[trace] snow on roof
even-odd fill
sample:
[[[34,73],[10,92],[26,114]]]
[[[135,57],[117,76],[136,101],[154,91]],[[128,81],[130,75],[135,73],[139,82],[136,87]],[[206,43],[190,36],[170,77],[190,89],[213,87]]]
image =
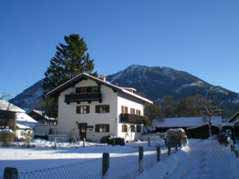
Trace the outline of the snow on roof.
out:
[[[24,129],[31,128],[35,127],[35,126],[37,123],[37,121],[36,121],[31,117],[27,114],[25,113],[16,113],[16,123],[18,127],[18,125],[22,126],[19,128]]]
[[[16,124],[17,128],[22,129],[30,129],[32,128],[26,125],[20,124],[16,123],[18,124]]]
[[[15,105],[10,103],[10,102],[4,100],[0,100],[0,109],[3,110],[14,112],[26,112],[24,110]]]
[[[80,77],[86,77],[101,83],[109,87],[117,90],[123,93],[127,94],[143,101],[151,104],[153,103],[152,101],[148,99],[127,90],[124,88],[113,84],[108,81],[103,80],[99,78],[98,78],[86,73],[82,73],[78,75],[69,80],[47,93],[48,96],[55,95],[53,94],[58,93],[66,89],[73,84],[77,82],[82,78]]]
[[[163,119],[157,119],[153,120],[153,127],[169,128],[182,127],[186,127],[188,128],[201,126],[208,123],[208,118],[200,117],[179,117],[177,118],[166,118],[162,120]],[[222,122],[222,117],[220,116],[212,116],[211,121],[212,119],[212,124],[218,126],[216,125],[220,125]]]
[[[16,121],[20,123],[37,123],[37,121],[36,121],[31,117],[27,114],[25,113],[16,113]]]
[[[24,125],[28,127],[29,128],[31,128],[35,126],[37,122],[38,121],[36,121],[27,114],[26,113],[24,110],[19,107],[15,105],[10,103],[10,102],[4,100],[0,100],[0,109],[2,110],[14,112],[16,113],[16,125]]]
[[[57,120],[54,118],[50,117],[46,115],[45,115],[44,111],[33,109],[32,112],[34,112],[48,120]]]

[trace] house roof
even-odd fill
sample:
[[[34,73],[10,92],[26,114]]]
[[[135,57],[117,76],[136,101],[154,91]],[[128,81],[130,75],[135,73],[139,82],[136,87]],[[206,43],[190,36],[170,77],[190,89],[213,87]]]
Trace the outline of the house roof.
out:
[[[8,102],[9,101],[1,100],[0,101],[0,110],[14,112],[16,115],[16,121],[17,125],[20,124],[25,125],[29,127],[34,127],[34,125],[38,122],[36,121],[31,117],[27,114],[26,113],[24,110],[17,106]]]
[[[198,127],[207,124],[208,122],[207,118],[199,117],[180,117],[176,118],[166,118],[162,120],[163,119],[157,119],[153,120],[153,127],[164,128],[177,128],[184,127],[189,128]],[[220,116],[212,116],[212,125],[214,125],[216,126],[221,124],[222,122],[222,117]]]
[[[57,119],[50,117],[46,115],[44,111],[39,110],[35,109],[34,109],[27,114],[31,116],[32,113],[34,113],[42,117],[43,119],[48,120],[52,120],[53,121]]]
[[[153,103],[152,101],[146,98],[132,92],[123,87],[118,86],[113,84],[109,82],[98,78],[93,76],[86,73],[82,73],[78,75],[69,80],[47,93],[47,96],[54,96],[58,95],[63,91],[74,85],[83,79],[87,78],[95,81],[98,83],[102,84],[124,94],[128,95],[144,102],[149,103]]]
[[[234,122],[237,118],[238,116],[239,118],[239,112],[236,113],[230,118],[228,122],[231,123],[229,122]]]
[[[24,110],[13,104],[9,103],[9,102],[4,100],[0,100],[0,110],[6,111],[17,112],[26,112]]]

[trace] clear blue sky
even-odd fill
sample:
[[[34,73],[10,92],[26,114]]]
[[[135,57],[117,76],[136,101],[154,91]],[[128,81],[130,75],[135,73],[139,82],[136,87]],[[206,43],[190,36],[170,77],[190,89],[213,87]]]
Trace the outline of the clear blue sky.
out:
[[[91,55],[95,60],[97,71],[104,74],[110,74],[122,69],[131,64],[140,64],[152,66],[167,66],[187,71],[211,83],[222,86],[235,91],[239,91],[238,75],[239,59],[239,0],[222,1],[218,0],[133,0],[66,0],[41,0],[37,1],[31,0],[6,0],[0,2],[0,92],[8,92],[13,96],[42,78],[51,58],[55,52],[55,47],[58,43],[63,41],[63,36],[72,33],[78,33],[85,38]]]

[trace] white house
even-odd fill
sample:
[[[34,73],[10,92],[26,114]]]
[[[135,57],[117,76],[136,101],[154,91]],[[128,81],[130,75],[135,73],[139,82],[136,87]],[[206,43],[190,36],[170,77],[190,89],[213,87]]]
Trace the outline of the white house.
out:
[[[143,129],[142,129],[145,118],[144,115],[144,104],[153,102],[137,94],[135,89],[116,86],[109,82],[104,78],[97,78],[86,73],[82,73],[54,89],[47,94],[49,96],[58,96],[58,112],[57,133],[62,134],[66,134],[70,137],[78,137],[93,141],[99,141],[104,136],[110,135],[124,138],[127,141],[131,141],[137,139],[142,133]]]

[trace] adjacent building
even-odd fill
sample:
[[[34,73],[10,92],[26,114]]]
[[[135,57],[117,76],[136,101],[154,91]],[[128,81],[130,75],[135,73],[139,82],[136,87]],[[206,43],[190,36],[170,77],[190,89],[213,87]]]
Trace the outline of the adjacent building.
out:
[[[98,141],[103,137],[109,135],[123,138],[127,141],[135,140],[140,137],[143,131],[143,124],[147,119],[144,115],[144,103],[152,103],[152,101],[137,94],[135,89],[131,88],[126,88],[114,85],[106,80],[104,77],[98,78],[86,73],[82,73],[54,89],[47,94],[49,96],[53,96],[58,97],[58,112],[57,133],[61,134],[65,134],[71,137],[87,138],[87,140]]]
[[[16,139],[22,139],[27,134],[32,134],[34,126],[37,124],[37,121],[36,121],[27,114],[24,110],[13,104],[9,103],[9,102],[4,100],[0,100],[0,131],[3,130],[8,129],[13,130],[16,136]]]
[[[223,118],[220,116],[211,116],[211,119],[205,116],[200,116],[196,117],[177,117],[173,118],[157,119],[153,120],[153,127],[155,130],[155,132],[165,132],[169,129],[176,128],[183,128],[186,132],[189,138],[199,138],[204,139],[202,138],[207,138],[211,135],[209,131],[211,130],[212,135],[217,135],[222,127],[223,127]],[[211,121],[211,129],[209,129],[209,121]]]

